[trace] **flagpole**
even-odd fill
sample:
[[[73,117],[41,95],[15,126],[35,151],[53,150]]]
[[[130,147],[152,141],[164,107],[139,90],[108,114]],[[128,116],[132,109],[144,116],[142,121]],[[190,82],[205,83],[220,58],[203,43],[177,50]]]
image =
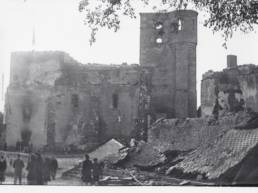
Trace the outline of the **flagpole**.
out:
[[[34,53],[35,49],[36,42],[35,35],[35,23],[33,26],[33,31],[32,44],[32,50]]]
[[[4,101],[4,73],[2,73],[2,101]]]

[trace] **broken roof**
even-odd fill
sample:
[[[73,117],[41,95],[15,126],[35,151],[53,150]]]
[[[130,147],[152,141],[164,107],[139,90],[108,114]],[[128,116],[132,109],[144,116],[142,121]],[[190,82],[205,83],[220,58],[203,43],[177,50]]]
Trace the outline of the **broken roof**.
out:
[[[140,140],[135,148],[130,148],[130,150],[126,160],[124,163],[124,166],[128,167],[132,167],[136,166],[141,167],[150,167],[155,166],[165,161],[165,156],[161,152],[154,148],[151,144],[141,141]]]
[[[191,173],[196,172],[201,173],[205,173],[209,179],[213,179],[217,178],[222,174],[232,167],[241,162],[243,158],[247,155],[250,150],[258,144],[258,129],[248,130],[241,130],[231,129],[223,133],[219,136],[213,138],[215,139],[209,143],[203,144],[194,151],[188,154],[183,161],[168,169],[168,173],[172,172],[174,168],[175,169],[182,169],[186,173]]]

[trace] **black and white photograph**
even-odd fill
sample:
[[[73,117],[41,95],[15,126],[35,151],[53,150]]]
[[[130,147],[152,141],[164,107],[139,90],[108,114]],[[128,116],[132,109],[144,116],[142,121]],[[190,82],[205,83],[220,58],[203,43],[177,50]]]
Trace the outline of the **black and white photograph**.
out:
[[[53,186],[93,188],[107,186],[124,188],[133,186],[178,188],[195,187],[224,187],[237,188],[258,186],[258,0],[52,0],[0,0],[0,192],[2,187],[30,187]]]

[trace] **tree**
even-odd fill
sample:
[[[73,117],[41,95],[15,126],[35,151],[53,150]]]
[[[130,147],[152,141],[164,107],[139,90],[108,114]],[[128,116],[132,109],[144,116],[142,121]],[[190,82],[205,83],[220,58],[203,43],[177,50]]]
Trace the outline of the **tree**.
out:
[[[135,6],[148,7],[157,12],[164,12],[179,9],[184,9],[189,6],[195,10],[205,12],[207,16],[204,22],[204,26],[208,27],[214,31],[212,32],[221,32],[225,42],[232,37],[234,31],[239,30],[243,32],[249,32],[254,30],[254,25],[258,23],[258,0],[81,0],[79,4],[79,11],[85,13],[85,24],[89,26],[91,30],[91,35],[90,42],[91,44],[96,41],[96,34],[99,28],[107,28],[116,31],[120,28],[121,17],[125,16],[131,18],[136,18],[136,16],[139,11]]]

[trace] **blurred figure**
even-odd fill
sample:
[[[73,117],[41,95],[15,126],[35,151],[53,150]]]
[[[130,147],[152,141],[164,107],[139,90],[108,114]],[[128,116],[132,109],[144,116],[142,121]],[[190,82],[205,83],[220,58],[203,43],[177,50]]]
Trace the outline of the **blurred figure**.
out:
[[[49,157],[46,157],[43,162],[43,183],[46,184],[51,180],[50,177],[50,167],[51,161]]]
[[[10,166],[13,166],[13,159],[10,158],[9,163]]]
[[[92,163],[89,159],[89,155],[86,154],[85,156],[85,160],[83,161],[82,170],[82,181],[85,182],[86,185],[89,185],[91,183],[92,179],[91,177]]]
[[[96,158],[94,158],[92,166],[92,171],[93,183],[96,185],[98,185],[100,176],[102,174],[102,170],[101,166],[98,162],[98,159]]]
[[[7,164],[5,159],[3,155],[0,157],[0,184],[2,184],[5,180],[5,171],[7,167]]]
[[[5,151],[7,151],[7,143],[5,141],[3,149]]]
[[[24,163],[20,158],[20,153],[19,155],[18,153],[17,158],[14,162],[13,164],[14,172],[14,184],[18,183],[17,182],[17,178],[19,181],[20,186],[22,183],[22,172],[24,167]]]
[[[27,168],[26,168],[28,172],[27,179],[27,184],[30,185],[35,185],[36,183],[37,174],[36,161],[36,155],[32,154],[31,154],[28,160]]]
[[[35,165],[36,169],[36,184],[38,185],[42,185],[44,184],[43,169],[43,160],[40,153],[36,153],[36,161],[35,163],[36,167]]]
[[[55,181],[56,174],[58,167],[58,163],[57,159],[53,156],[51,159],[50,168],[50,175],[53,181],[54,179]]]

